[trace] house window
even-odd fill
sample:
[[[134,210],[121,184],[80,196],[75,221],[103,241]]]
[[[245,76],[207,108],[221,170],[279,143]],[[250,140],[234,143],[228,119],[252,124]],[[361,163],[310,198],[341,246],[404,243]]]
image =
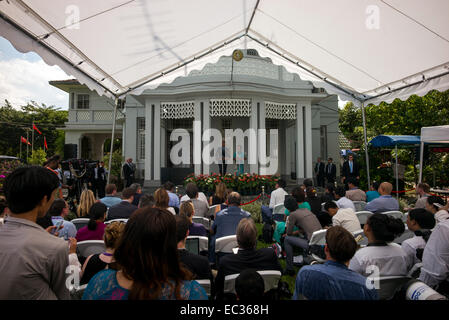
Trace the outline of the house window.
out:
[[[78,94],[77,97],[77,108],[80,109],[89,109],[89,95],[87,94]]]
[[[138,159],[143,160],[145,159],[145,117],[138,117],[137,120],[137,155]]]
[[[327,151],[327,126],[325,125],[321,125],[320,128],[320,145],[321,149],[320,151],[320,155],[322,159],[326,159],[328,158]]]

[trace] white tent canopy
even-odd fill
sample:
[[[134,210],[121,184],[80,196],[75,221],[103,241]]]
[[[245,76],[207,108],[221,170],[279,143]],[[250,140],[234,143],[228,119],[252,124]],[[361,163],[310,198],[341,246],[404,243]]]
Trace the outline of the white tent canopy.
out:
[[[445,126],[422,127],[421,130],[421,135],[420,158],[420,165],[419,182],[423,181],[422,180],[423,165],[424,143],[431,144],[449,144],[449,125],[443,125]]]
[[[405,99],[412,94],[424,95],[431,89],[445,90],[449,88],[449,2],[437,0],[381,0],[302,1],[238,0],[223,1],[217,0],[179,1],[173,0],[98,0],[94,1],[74,0],[0,0],[0,35],[6,38],[21,52],[35,51],[50,65],[56,64],[90,88],[112,97],[122,96],[148,83],[165,82],[207,63],[217,60],[220,55],[232,53],[235,48],[244,46],[257,49],[261,55],[269,56],[309,80],[321,80],[320,85],[330,93],[338,93],[341,99],[367,103],[389,102],[396,98]]]

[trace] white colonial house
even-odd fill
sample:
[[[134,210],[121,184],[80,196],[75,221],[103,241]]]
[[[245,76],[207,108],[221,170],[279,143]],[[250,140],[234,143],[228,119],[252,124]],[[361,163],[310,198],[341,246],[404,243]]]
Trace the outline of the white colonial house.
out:
[[[115,137],[122,139],[123,157],[132,157],[137,166],[137,176],[145,181],[145,186],[155,186],[167,180],[178,182],[189,173],[204,174],[219,172],[217,164],[206,164],[198,154],[210,142],[202,135],[207,129],[214,128],[225,134],[225,129],[255,129],[278,129],[277,148],[271,155],[278,160],[276,172],[288,180],[301,180],[313,177],[313,167],[317,157],[321,157],[324,161],[331,156],[336,163],[339,158],[338,129],[338,99],[336,95],[329,95],[324,89],[315,87],[310,81],[301,80],[297,74],[287,72],[284,67],[273,64],[269,58],[260,57],[255,49],[241,50],[243,57],[239,62],[229,56],[223,56],[215,63],[206,65],[203,69],[190,72],[187,76],[176,78],[172,83],[162,84],[153,89],[145,89],[138,95],[127,95],[125,107],[118,112]],[[97,160],[103,157],[103,146],[106,140],[111,138],[114,102],[97,94],[74,80],[50,81],[49,83],[69,93],[69,119],[66,125],[66,144],[77,145],[77,156]],[[170,140],[173,131],[180,128],[186,129],[190,148],[190,163],[173,164],[170,154],[173,146],[179,142]],[[249,164],[248,160],[255,149],[258,154],[261,150],[260,135],[251,136],[245,140],[244,148],[246,157],[243,171],[253,173],[266,173],[266,168],[259,162]],[[228,165],[227,173],[236,171],[237,165]],[[269,155],[270,138],[267,133],[266,147]]]

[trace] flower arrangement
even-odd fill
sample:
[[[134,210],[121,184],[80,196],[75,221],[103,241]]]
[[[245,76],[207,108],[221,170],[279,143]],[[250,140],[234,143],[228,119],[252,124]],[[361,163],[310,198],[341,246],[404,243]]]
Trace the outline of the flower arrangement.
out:
[[[4,187],[4,182],[7,176],[16,169],[21,166],[23,166],[21,162],[17,160],[1,160],[0,163],[0,195],[4,195],[3,185]]]
[[[279,175],[262,175],[246,173],[238,175],[236,174],[238,173],[222,175],[215,173],[208,175],[201,174],[196,176],[192,173],[185,178],[184,185],[185,185],[191,182],[195,183],[202,192],[209,194],[213,193],[215,189],[215,186],[221,182],[225,183],[228,189],[237,191],[243,195],[258,194],[262,191],[262,186],[265,187],[265,192],[268,193],[272,191],[280,177]]]

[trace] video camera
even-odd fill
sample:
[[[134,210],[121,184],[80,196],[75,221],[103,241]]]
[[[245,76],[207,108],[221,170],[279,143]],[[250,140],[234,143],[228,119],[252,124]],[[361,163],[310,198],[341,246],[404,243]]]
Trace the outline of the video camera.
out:
[[[64,176],[66,179],[67,185],[71,186],[69,193],[69,198],[78,200],[79,202],[80,195],[83,189],[86,188],[90,178],[93,173],[93,169],[97,166],[98,161],[87,160],[81,159],[69,159],[61,162],[61,166]]]

